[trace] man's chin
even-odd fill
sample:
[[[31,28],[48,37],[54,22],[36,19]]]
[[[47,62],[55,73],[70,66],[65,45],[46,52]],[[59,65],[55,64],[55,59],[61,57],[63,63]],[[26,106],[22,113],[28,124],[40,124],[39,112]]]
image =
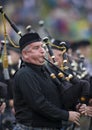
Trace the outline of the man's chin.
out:
[[[44,59],[43,61],[40,61],[39,63],[40,65],[44,65],[45,63]]]

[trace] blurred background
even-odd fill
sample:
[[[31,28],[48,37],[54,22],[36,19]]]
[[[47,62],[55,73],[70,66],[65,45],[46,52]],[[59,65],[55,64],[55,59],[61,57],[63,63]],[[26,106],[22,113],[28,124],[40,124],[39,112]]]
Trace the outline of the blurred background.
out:
[[[52,38],[68,41],[70,41],[70,43],[76,43],[74,42],[79,41],[83,40],[83,41],[87,40],[89,40],[86,43],[85,41],[85,47],[83,42],[81,45],[81,49],[83,54],[86,58],[86,66],[90,75],[92,76],[92,31],[92,0],[0,0],[0,6],[3,6],[3,11],[5,12],[12,22],[13,22],[17,25],[18,29],[22,31],[22,33],[25,33],[26,31],[26,27],[29,25],[31,25],[34,30],[39,30],[40,26],[39,25],[39,21],[42,20],[44,21],[44,25],[47,30],[48,30],[49,34]],[[9,36],[18,44],[18,41],[20,37],[19,35],[15,33],[15,32],[6,19],[6,30]],[[0,14],[0,41],[4,39],[4,25],[2,20],[2,16]],[[88,130],[89,123],[88,118],[84,120],[82,120],[81,130]],[[82,42],[79,42],[79,44],[82,43]],[[82,47],[83,45],[84,47],[83,49]],[[90,45],[89,43],[89,42],[90,40]]]
[[[0,5],[1,7],[2,5],[4,9],[3,9],[4,11],[9,17],[18,27],[20,30],[25,31],[26,26],[30,25],[35,29],[39,28],[38,22],[40,21],[38,20],[44,20],[45,24],[45,26],[49,32],[52,37],[61,39],[73,41],[74,40],[87,39],[91,41],[92,41],[92,0],[1,0]],[[7,31],[9,35],[15,39],[17,38],[16,34],[13,30],[9,25],[7,22]],[[0,18],[0,39],[4,38],[3,37],[3,26],[1,18],[1,15]]]

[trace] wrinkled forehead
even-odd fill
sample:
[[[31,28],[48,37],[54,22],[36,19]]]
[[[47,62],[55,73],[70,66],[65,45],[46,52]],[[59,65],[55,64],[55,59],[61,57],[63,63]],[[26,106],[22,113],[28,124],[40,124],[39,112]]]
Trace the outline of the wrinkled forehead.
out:
[[[63,54],[63,52],[61,50],[57,49],[54,48],[53,51],[54,53],[58,53]]]
[[[44,44],[40,41],[36,41],[38,42],[34,42],[28,45],[29,47],[34,46],[40,46]]]
[[[40,41],[38,41],[36,42],[30,43],[30,44],[26,46],[23,50],[25,49],[29,49],[37,46],[42,46],[44,44]]]

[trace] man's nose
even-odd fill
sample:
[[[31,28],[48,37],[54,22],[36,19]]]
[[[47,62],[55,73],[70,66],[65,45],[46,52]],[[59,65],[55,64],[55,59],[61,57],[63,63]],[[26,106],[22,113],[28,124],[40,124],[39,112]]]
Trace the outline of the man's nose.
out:
[[[44,48],[42,47],[41,46],[40,50],[43,54],[44,53],[46,52]]]

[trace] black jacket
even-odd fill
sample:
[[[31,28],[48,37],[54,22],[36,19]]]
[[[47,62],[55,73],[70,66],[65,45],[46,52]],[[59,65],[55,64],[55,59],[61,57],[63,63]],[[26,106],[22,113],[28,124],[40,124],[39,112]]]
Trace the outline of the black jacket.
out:
[[[76,106],[79,102],[82,103],[88,103],[88,101],[90,86],[89,81],[83,79],[82,81],[82,79],[78,79],[78,78],[74,76],[70,81],[68,81],[64,78],[62,78],[58,77],[58,69],[55,68],[55,67],[48,64],[48,66],[52,73],[54,73],[61,83],[58,88],[60,92],[62,103],[62,108],[69,111],[70,110],[74,110],[74,111],[76,110]]]
[[[17,122],[21,123],[28,126],[39,127],[58,128],[59,128],[62,126],[61,121],[64,120],[68,120],[69,116],[69,114],[67,111],[63,110],[62,109],[61,103],[60,94],[57,88],[57,87],[52,81],[49,75],[45,70],[44,66],[38,66],[25,63],[27,64],[23,67],[16,73],[14,83],[15,84],[14,89],[14,102],[16,114],[15,117],[16,115]]]

